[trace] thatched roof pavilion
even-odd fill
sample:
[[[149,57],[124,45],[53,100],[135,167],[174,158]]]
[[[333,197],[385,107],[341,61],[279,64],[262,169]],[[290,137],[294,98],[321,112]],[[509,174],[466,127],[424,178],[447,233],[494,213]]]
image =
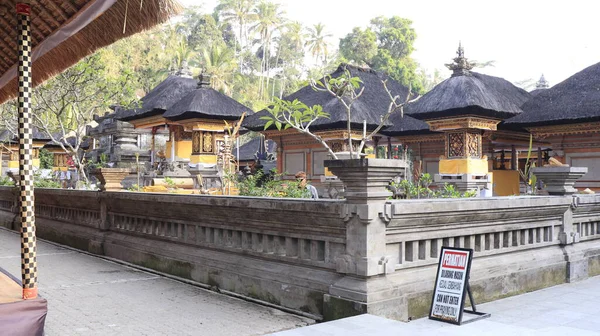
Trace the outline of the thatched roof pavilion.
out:
[[[537,93],[534,98],[524,104],[522,108],[524,112],[517,116],[506,121],[507,125],[517,125],[522,127],[537,126],[543,126],[567,124],[600,121],[600,63],[597,63],[577,73],[551,88],[543,90]]]
[[[363,130],[363,121],[366,120],[368,129],[374,129],[380,124],[380,117],[387,113],[390,102],[390,98],[383,85],[381,80],[387,80],[387,86],[393,95],[399,95],[403,100],[407,95],[409,89],[382,73],[348,64],[342,64],[329,76],[336,78],[341,76],[347,69],[352,77],[359,77],[362,81],[361,87],[365,88],[361,97],[353,104],[351,116],[352,128],[358,130]],[[307,85],[296,92],[283,98],[292,101],[296,99],[310,106],[321,105],[324,111],[330,114],[330,118],[323,118],[316,121],[312,124],[311,129],[316,130],[343,129],[347,124],[347,110],[336,98],[326,92],[315,91],[311,86]],[[246,128],[256,131],[262,131],[266,122],[259,117],[269,115],[265,109],[253,115],[246,118],[243,124]],[[388,121],[387,125],[392,125]]]
[[[166,21],[173,15],[179,13],[183,8],[174,0],[145,0],[142,5],[126,0],[105,0],[101,1],[81,0],[31,0],[32,15],[31,32],[33,67],[33,85],[36,86],[74,64],[84,57],[105,46]],[[18,91],[16,78],[17,50],[17,19],[13,13],[17,3],[24,2],[16,0],[4,0],[0,6],[0,27],[4,37],[0,41],[0,103],[15,97]]]
[[[487,117],[498,119],[506,119],[522,112],[521,106],[532,97],[524,90],[515,86],[505,79],[470,71],[466,74],[454,74],[450,77],[436,86],[417,101],[408,105],[405,111],[412,117],[423,120],[432,119],[469,115]]]
[[[164,124],[163,114],[168,109],[197,87],[197,81],[193,79],[190,73],[183,69],[174,75],[170,75],[141,99],[142,105],[141,107],[129,110],[122,110],[118,112],[117,119],[124,121],[130,122],[137,127],[144,127],[151,118],[157,120],[158,124]]]
[[[186,90],[187,94],[167,109],[163,115],[164,118],[173,121],[177,121],[197,119],[238,120],[244,112],[250,113],[251,109],[238,102],[232,98],[221,93],[210,87],[210,77],[202,75],[195,89],[190,91]]]

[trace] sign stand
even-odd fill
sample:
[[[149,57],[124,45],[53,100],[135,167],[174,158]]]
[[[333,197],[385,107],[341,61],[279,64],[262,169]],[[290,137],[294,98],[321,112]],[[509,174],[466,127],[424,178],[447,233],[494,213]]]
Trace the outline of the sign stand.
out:
[[[490,317],[491,315],[492,314],[482,312],[478,312],[476,309],[475,301],[474,301],[472,293],[469,283],[467,279],[467,291],[472,308],[472,310],[463,309],[463,312],[465,312],[469,314],[477,315],[477,317],[470,319],[466,321],[462,321],[462,316],[459,322],[459,325],[465,324],[486,318]]]
[[[438,267],[433,297],[429,317],[431,319],[454,324],[460,325],[486,318],[491,316],[490,314],[477,311],[469,283],[470,272],[473,250],[469,249],[449,247],[442,247]],[[472,310],[464,309],[466,294],[468,294]],[[463,322],[463,313],[476,315],[476,317]]]

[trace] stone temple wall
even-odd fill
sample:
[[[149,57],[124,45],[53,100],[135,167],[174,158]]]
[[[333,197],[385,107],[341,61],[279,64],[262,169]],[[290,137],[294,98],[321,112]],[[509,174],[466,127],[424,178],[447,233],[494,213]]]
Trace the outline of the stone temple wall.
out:
[[[160,271],[329,320],[366,312],[400,320],[426,316],[430,305],[437,260],[441,246],[470,247],[475,251],[470,284],[479,303],[600,274],[600,196],[511,197],[476,199],[406,200],[365,199],[362,204],[356,199],[349,201],[275,199],[238,197],[36,189],[36,215],[38,235],[42,238]],[[0,225],[18,230],[17,195],[14,189],[0,186]]]

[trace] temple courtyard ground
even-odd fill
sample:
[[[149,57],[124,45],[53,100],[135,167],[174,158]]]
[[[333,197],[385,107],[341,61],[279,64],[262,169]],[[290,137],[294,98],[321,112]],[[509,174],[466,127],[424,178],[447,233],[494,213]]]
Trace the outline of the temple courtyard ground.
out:
[[[437,335],[553,335],[600,336],[600,276],[575,283],[561,285],[480,305],[478,310],[492,314],[490,318],[459,326],[455,326],[426,319],[420,319],[407,323],[394,321],[370,315],[364,315],[315,325],[313,320],[203,289],[165,277],[42,241],[38,242],[39,293],[49,301],[49,311],[46,323],[46,335],[258,335],[271,334],[279,336]],[[17,233],[0,228],[0,266],[15,275],[20,275],[20,239]]]
[[[277,336],[363,336],[371,335],[384,336],[438,336],[456,336],[460,335],[489,336],[600,336],[600,275],[580,282],[561,285],[476,306],[479,311],[492,314],[489,318],[457,326],[424,318],[407,323],[395,321],[371,315],[363,315],[271,334]]]
[[[48,300],[48,313],[46,321],[46,336],[62,335],[260,335],[313,324],[313,320],[238,299],[147,272],[42,241],[38,241],[38,269],[40,294]],[[20,278],[20,238],[17,233],[0,228],[0,267]]]

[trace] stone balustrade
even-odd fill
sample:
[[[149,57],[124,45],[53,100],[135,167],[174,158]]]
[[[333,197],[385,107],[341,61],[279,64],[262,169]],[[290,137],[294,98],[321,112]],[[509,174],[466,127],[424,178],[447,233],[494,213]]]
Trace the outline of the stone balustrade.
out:
[[[369,193],[370,184],[356,185],[354,192],[361,196],[350,201],[278,199],[242,197],[37,189],[35,193],[38,236],[42,238],[143,266],[309,314],[327,320],[366,312],[401,320],[405,320],[426,315],[430,304],[438,257],[442,246],[473,248],[475,252],[470,282],[477,302],[483,302],[600,274],[600,196],[593,195],[407,200],[386,200],[380,192]],[[17,230],[17,190],[0,186],[0,225]],[[364,174],[379,173],[383,170],[369,167]]]

